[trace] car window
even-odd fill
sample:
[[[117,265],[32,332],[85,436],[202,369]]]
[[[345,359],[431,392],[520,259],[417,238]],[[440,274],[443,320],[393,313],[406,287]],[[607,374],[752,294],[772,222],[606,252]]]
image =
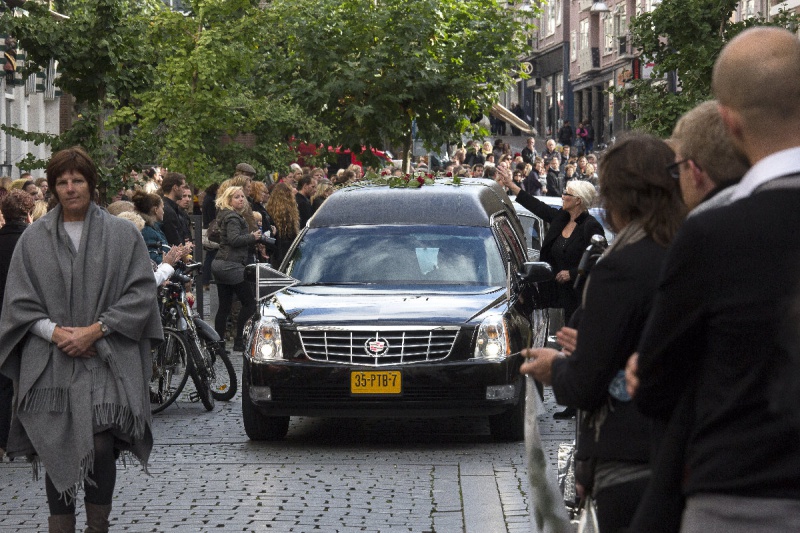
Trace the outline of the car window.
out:
[[[510,259],[515,263],[514,267],[520,268],[526,257],[526,251],[523,250],[507,217],[496,217],[493,221],[493,226],[498,230],[502,245]]]
[[[314,228],[307,231],[298,245],[288,265],[286,273],[306,284],[360,284],[448,284],[490,286],[501,286],[505,284],[503,261],[490,229],[483,227],[437,226],[365,226]]]
[[[535,250],[541,250],[542,220],[537,217],[523,213],[517,213],[519,219],[525,233],[526,248]]]

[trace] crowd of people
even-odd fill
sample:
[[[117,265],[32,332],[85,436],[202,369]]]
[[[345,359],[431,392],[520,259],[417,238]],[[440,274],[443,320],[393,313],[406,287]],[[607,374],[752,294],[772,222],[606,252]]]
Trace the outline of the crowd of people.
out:
[[[521,371],[552,387],[558,403],[579,411],[575,470],[580,492],[594,503],[601,532],[787,532],[800,530],[800,303],[796,265],[800,254],[800,168],[800,40],[777,28],[752,28],[727,44],[713,70],[714,99],[684,114],[667,141],[645,134],[629,134],[605,152],[598,168],[582,124],[573,132],[569,124],[538,154],[532,137],[519,155],[502,142],[468,142],[444,171],[453,176],[479,176],[497,180],[519,203],[549,223],[540,258],[553,266],[554,281],[541,289],[548,306],[564,308],[566,325],[556,336],[561,347],[524,350]],[[194,192],[182,174],[155,167],[146,170],[104,210],[96,203],[98,174],[93,160],[77,146],[52,155],[44,178],[0,179],[0,448],[11,457],[24,457],[44,466],[50,531],[74,531],[77,490],[83,489],[89,531],[107,531],[120,452],[131,455],[146,466],[152,445],[147,384],[152,369],[150,348],[163,338],[155,290],[179,259],[195,253],[191,213],[202,212],[207,285],[214,278],[220,298],[214,329],[224,337],[234,296],[243,304],[235,329],[234,350],[242,350],[242,327],[256,306],[251,285],[243,280],[246,263],[280,264],[297,234],[337,186],[362,179],[362,168],[356,165],[329,176],[325,170],[293,166],[273,184],[258,181],[252,165],[239,163],[231,178]],[[578,261],[589,242],[604,229],[587,210],[599,202],[616,236],[582,285],[575,285]],[[561,196],[560,210],[535,198],[542,195]]]

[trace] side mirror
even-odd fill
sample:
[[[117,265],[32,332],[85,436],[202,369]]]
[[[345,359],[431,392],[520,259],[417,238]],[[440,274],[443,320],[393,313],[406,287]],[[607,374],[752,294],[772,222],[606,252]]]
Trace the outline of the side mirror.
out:
[[[545,262],[526,262],[523,266],[521,276],[522,281],[527,282],[543,282],[552,280],[554,276],[551,265]]]
[[[245,280],[255,283],[256,297],[257,301],[266,296],[271,295],[285,288],[297,284],[299,281],[272,268],[267,264],[261,263],[246,265],[244,275]]]

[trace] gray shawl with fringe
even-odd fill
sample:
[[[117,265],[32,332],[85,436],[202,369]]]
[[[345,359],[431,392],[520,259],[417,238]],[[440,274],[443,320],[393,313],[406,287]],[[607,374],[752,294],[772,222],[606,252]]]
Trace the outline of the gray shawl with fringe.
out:
[[[8,275],[0,325],[0,371],[15,381],[15,410],[7,452],[11,457],[28,456],[37,465],[40,460],[57,490],[69,500],[82,485],[93,465],[93,436],[95,427],[109,427],[131,453],[146,467],[152,446],[149,382],[152,370],[151,343],[160,341],[163,337],[156,296],[156,286],[146,247],[140,233],[130,222],[112,216],[92,203],[84,221],[79,251],[75,249],[63,226],[61,206],[57,207],[26,229],[15,248]],[[31,333],[31,325],[45,317],[62,326],[88,326],[101,319],[111,329],[112,333],[96,342],[97,355],[88,359],[67,357],[53,344]]]

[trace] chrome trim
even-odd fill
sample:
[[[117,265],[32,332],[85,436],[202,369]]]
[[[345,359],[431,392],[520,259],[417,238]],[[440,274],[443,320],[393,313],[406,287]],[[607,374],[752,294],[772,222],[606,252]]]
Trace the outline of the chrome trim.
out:
[[[341,327],[337,326],[298,326],[297,330],[304,353],[310,360],[333,363],[377,367],[440,361],[449,357],[460,328],[456,326],[390,326],[379,328],[368,326]],[[365,342],[375,338],[384,338],[390,346],[387,352],[380,355],[368,354],[364,348]]]

